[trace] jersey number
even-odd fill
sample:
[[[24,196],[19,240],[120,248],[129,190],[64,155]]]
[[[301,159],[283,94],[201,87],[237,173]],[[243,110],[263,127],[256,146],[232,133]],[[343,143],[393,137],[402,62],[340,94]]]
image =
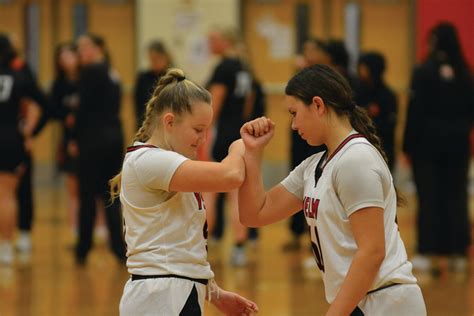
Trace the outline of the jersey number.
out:
[[[310,235],[312,248],[318,268],[323,272],[325,272],[324,266],[324,262],[319,238],[318,231],[316,226],[310,226]],[[313,229],[314,235],[314,242],[311,234],[311,229]]]
[[[10,97],[13,85],[13,78],[12,76],[4,75],[0,75],[0,102],[6,102]]]

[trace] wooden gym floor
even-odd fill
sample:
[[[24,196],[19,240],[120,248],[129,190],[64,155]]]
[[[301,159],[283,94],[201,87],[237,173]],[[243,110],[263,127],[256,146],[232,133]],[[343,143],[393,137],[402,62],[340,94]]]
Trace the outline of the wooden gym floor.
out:
[[[35,194],[36,211],[33,235],[33,251],[30,257],[18,255],[14,267],[0,267],[0,316],[39,315],[83,315],[92,316],[117,315],[119,302],[124,284],[129,277],[125,268],[117,263],[108,250],[105,242],[99,238],[91,254],[86,267],[77,267],[74,262],[73,247],[75,240],[68,213],[64,181],[60,179],[51,180],[51,168],[37,166]],[[282,245],[291,238],[285,221],[260,230],[260,239],[257,245],[248,247],[249,264],[243,268],[233,268],[228,264],[232,244],[230,233],[226,233],[224,240],[217,245],[210,245],[209,256],[218,284],[225,289],[236,291],[256,301],[260,308],[260,316],[287,316],[324,315],[328,306],[325,301],[322,281],[315,267],[305,268],[305,260],[311,256],[306,246],[299,252],[288,253],[282,251]],[[429,315],[438,316],[474,316],[474,256],[471,250],[469,273],[442,272],[437,278],[427,274],[416,274],[424,295]],[[272,104],[279,105],[269,107],[270,115],[277,123],[276,139],[269,144],[265,157],[264,174],[268,184],[276,183],[287,174],[286,164],[289,118],[280,98],[270,100]],[[409,255],[413,255],[415,236],[415,216],[416,202],[411,191],[407,190],[408,205],[398,211],[400,230]],[[206,309],[205,316],[215,316],[220,314],[209,304]],[[399,172],[395,177],[403,186],[407,173]],[[471,194],[471,218],[474,218],[474,195]],[[309,245],[309,241],[305,239],[302,245]]]
[[[103,241],[98,240],[86,267],[76,267],[72,250],[74,238],[65,207],[63,185],[39,187],[36,193],[37,210],[33,239],[34,249],[29,259],[18,255],[16,264],[12,268],[0,267],[0,316],[19,315],[117,315],[119,302],[124,284],[128,277],[126,269],[115,262]],[[316,268],[306,268],[303,261],[311,255],[306,247],[296,253],[286,253],[280,248],[290,237],[286,224],[283,222],[260,230],[261,237],[257,245],[248,247],[249,265],[243,268],[234,268],[229,265],[229,258],[231,246],[231,236],[227,233],[221,244],[210,246],[210,259],[218,282],[223,288],[236,291],[256,301],[260,307],[260,315],[284,316],[289,315],[323,315],[328,306],[324,298],[323,285]],[[463,274],[443,273],[439,277],[417,274],[426,302],[429,315],[474,315],[474,274],[472,268],[470,273]],[[414,200],[410,198],[408,207],[399,211],[400,230],[408,251],[412,253],[414,245]],[[207,316],[220,315],[209,305],[206,311]],[[471,254],[470,262],[472,267],[474,262]]]

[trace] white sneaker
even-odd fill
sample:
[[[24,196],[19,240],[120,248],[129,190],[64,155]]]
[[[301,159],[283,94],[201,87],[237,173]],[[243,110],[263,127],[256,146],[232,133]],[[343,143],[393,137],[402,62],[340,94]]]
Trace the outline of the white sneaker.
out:
[[[232,252],[230,261],[232,266],[239,267],[245,266],[247,263],[247,259],[244,247],[234,247]]]
[[[27,253],[31,252],[32,248],[31,236],[30,232],[22,231],[19,234],[19,236],[16,241],[16,247],[18,251],[22,252]]]
[[[11,242],[3,241],[5,242],[0,242],[0,265],[8,265],[6,266],[12,265],[14,260],[14,256],[13,247]]]
[[[98,241],[103,243],[107,242],[109,236],[108,233],[106,226],[102,225],[95,227],[94,232],[94,238]]]
[[[457,272],[466,272],[468,269],[468,263],[467,258],[460,256],[457,256],[449,258],[449,266],[452,271]]]
[[[310,257],[305,258],[302,262],[303,267],[306,269],[318,269],[318,267],[315,260],[314,256],[310,256]]]
[[[429,257],[422,255],[416,255],[410,260],[413,266],[413,269],[417,270],[421,272],[427,272],[431,269],[432,265],[431,260]]]

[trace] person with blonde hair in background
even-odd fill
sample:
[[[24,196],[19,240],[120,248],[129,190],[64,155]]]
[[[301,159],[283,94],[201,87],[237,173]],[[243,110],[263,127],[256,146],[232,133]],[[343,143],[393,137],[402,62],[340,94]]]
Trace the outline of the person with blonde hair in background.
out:
[[[71,43],[63,43],[57,46],[55,53],[54,61],[56,76],[49,95],[51,107],[51,114],[52,118],[59,120],[62,126],[62,137],[60,145],[58,149],[57,160],[58,168],[65,173],[66,187],[68,198],[68,205],[70,220],[73,232],[77,232],[77,220],[79,205],[78,163],[77,141],[75,138],[75,114],[78,110],[79,102],[78,86],[79,76],[79,59],[75,45]]]
[[[147,51],[147,55],[149,63],[149,69],[139,73],[136,79],[134,91],[135,110],[136,116],[137,128],[139,127],[144,118],[146,104],[151,96],[156,85],[161,77],[165,74],[167,70],[172,64],[172,58],[164,44],[164,43],[158,40],[153,40],[148,46]]]
[[[310,38],[304,42],[301,56],[297,59],[296,69],[300,71],[305,68],[318,64],[328,64],[329,60],[329,56],[325,50],[325,42],[315,38]],[[316,153],[326,149],[325,145],[317,146],[311,146],[301,138],[297,131],[291,129],[290,161],[292,169],[299,165],[303,160]],[[301,247],[300,239],[306,231],[306,223],[303,211],[303,209],[292,216],[289,221],[289,227],[291,235],[291,239],[282,246],[283,251],[299,251]],[[305,261],[304,259],[303,264],[312,268],[314,264],[313,258],[309,257]]]
[[[252,78],[247,66],[242,59],[239,34],[233,28],[215,28],[209,34],[208,39],[211,52],[220,57],[220,61],[215,68],[207,85],[208,89],[212,95],[213,103],[215,131],[212,153],[212,158],[216,161],[221,161],[227,155],[227,149],[232,142],[240,138],[239,131],[244,121],[244,115],[247,103],[252,94]],[[233,232],[234,247],[231,254],[230,263],[235,266],[244,266],[247,262],[247,257],[245,251],[245,243],[247,239],[247,228],[241,225],[238,219],[238,208],[237,191],[228,192],[226,200]],[[216,207],[216,196],[205,197],[210,201],[209,206],[211,235],[215,228],[220,229],[212,224]]]
[[[123,151],[123,133],[120,118],[121,88],[118,76],[111,67],[104,39],[98,35],[87,34],[79,37],[77,43],[81,67],[79,83],[79,105],[76,115],[76,128],[79,157],[78,163],[79,189],[80,206],[79,211],[79,238],[76,248],[76,264],[85,265],[87,257],[92,247],[93,230],[97,213],[97,201],[104,204],[106,222],[109,232],[110,247],[117,260],[121,263],[125,260],[125,246],[121,230],[122,226],[120,211],[120,204],[117,202],[109,203],[108,180],[120,170]]]

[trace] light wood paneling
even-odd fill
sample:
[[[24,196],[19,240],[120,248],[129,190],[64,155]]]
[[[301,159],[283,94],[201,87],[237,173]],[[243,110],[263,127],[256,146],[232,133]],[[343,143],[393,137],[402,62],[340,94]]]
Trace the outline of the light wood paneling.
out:
[[[127,143],[131,140],[135,130],[135,118],[131,94],[133,90],[134,81],[136,76],[135,71],[136,67],[135,62],[135,27],[134,8],[133,1],[127,1],[123,4],[109,5],[97,0],[89,1],[88,15],[89,21],[89,30],[102,36],[106,41],[113,67],[119,73],[123,86],[124,98],[123,96],[121,115],[125,136]]]
[[[77,1],[71,0],[57,0],[56,5],[57,14],[56,18],[59,20],[57,22],[58,28],[55,30],[57,38],[56,39],[59,43],[73,41],[73,15],[74,3]]]
[[[14,1],[13,4],[5,5],[0,5],[0,32],[5,32],[13,38],[16,45],[21,52],[24,48],[24,15],[23,2],[25,2],[21,0],[19,1]]]
[[[376,50],[382,53],[386,57],[387,65],[386,75],[387,83],[399,91],[405,91],[408,85],[411,67],[410,54],[412,47],[411,43],[409,42],[411,29],[410,20],[410,6],[408,1],[398,1],[393,4],[378,4],[371,1],[364,1],[361,5],[361,50]],[[387,21],[394,21],[394,23],[387,23]]]
[[[134,9],[132,1],[122,4],[110,5],[112,4],[105,4],[101,1],[96,0],[90,2],[88,10],[89,24],[89,30],[104,37],[107,43],[113,66],[119,73],[126,89],[130,90],[134,82],[135,74],[135,53],[134,49],[135,37],[135,30]]]
[[[385,56],[387,68],[385,74],[385,78],[389,86],[393,88],[398,95],[399,115],[396,128],[396,146],[398,151],[401,146],[403,130],[404,129],[408,90],[412,67],[411,57],[413,54],[413,43],[409,42],[411,38],[410,33],[413,31],[410,19],[411,13],[411,3],[407,0],[403,0],[390,3],[379,3],[369,0],[361,1],[361,47],[362,51],[373,50],[379,51]],[[386,21],[394,21],[389,23]]]
[[[249,53],[251,62],[257,77],[265,83],[277,83],[286,82],[294,71],[294,58],[293,54],[287,58],[277,59],[273,58],[269,41],[257,31],[258,23],[268,19],[291,30],[292,38],[290,45],[293,45],[292,52],[295,52],[295,29],[294,20],[295,10],[294,1],[281,1],[270,4],[261,4],[253,0],[244,1],[243,10],[244,22],[245,26],[244,31],[244,36]]]

